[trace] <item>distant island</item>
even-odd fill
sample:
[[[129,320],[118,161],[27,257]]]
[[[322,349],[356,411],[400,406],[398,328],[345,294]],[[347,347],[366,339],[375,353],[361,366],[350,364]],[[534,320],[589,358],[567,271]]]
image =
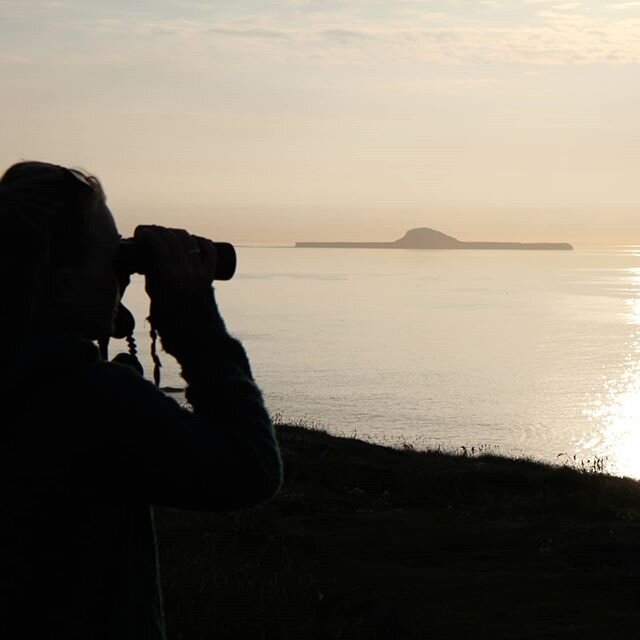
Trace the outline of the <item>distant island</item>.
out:
[[[305,248],[370,248],[393,249],[470,249],[493,250],[573,250],[572,244],[566,243],[530,243],[508,242],[464,242],[433,229],[423,227],[409,230],[403,237],[393,242],[296,242],[294,247]]]

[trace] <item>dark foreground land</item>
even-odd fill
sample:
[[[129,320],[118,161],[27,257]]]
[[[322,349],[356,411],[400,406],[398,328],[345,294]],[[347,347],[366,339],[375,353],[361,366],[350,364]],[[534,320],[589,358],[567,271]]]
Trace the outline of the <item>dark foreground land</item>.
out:
[[[535,638],[633,638],[640,628],[640,483],[601,474],[491,456],[463,456],[392,449],[299,427],[278,426],[287,477],[281,494],[268,505],[236,514],[210,514],[158,509],[156,515],[168,631],[170,640],[238,638],[274,639]]]

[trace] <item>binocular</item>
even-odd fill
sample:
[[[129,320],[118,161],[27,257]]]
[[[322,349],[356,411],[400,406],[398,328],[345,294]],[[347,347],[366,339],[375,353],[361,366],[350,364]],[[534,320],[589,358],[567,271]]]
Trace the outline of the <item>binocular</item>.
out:
[[[149,263],[149,259],[144,248],[138,245],[133,238],[121,239],[116,260],[119,272],[128,275],[135,273],[145,274]],[[214,280],[230,280],[234,275],[236,268],[236,253],[234,247],[229,243],[223,243],[213,242],[216,249],[216,262]]]

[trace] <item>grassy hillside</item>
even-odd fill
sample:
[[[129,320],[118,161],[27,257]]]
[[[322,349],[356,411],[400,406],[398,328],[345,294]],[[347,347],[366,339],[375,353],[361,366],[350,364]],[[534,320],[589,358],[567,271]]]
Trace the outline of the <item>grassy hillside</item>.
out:
[[[388,448],[301,427],[281,425],[277,427],[285,465],[285,484],[279,496],[264,506],[233,514],[206,514],[162,509],[156,511],[167,624],[171,640],[238,638],[282,639],[525,638],[634,638],[640,625],[640,482],[495,456],[464,456]]]

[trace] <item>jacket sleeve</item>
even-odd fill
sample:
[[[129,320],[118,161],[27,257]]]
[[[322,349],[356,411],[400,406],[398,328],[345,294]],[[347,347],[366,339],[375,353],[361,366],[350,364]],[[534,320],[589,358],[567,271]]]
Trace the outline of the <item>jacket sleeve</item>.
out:
[[[187,385],[186,396],[193,410],[183,407],[127,367],[106,363],[94,366],[94,390],[109,407],[110,422],[114,423],[109,429],[109,444],[120,467],[117,484],[131,498],[162,506],[211,511],[225,511],[249,507],[267,500],[277,492],[282,482],[282,465],[275,433],[260,391],[253,378],[247,356],[240,342],[228,334],[215,304],[213,289],[165,307],[160,303],[151,303],[151,321],[160,334],[164,349],[177,358]]]

